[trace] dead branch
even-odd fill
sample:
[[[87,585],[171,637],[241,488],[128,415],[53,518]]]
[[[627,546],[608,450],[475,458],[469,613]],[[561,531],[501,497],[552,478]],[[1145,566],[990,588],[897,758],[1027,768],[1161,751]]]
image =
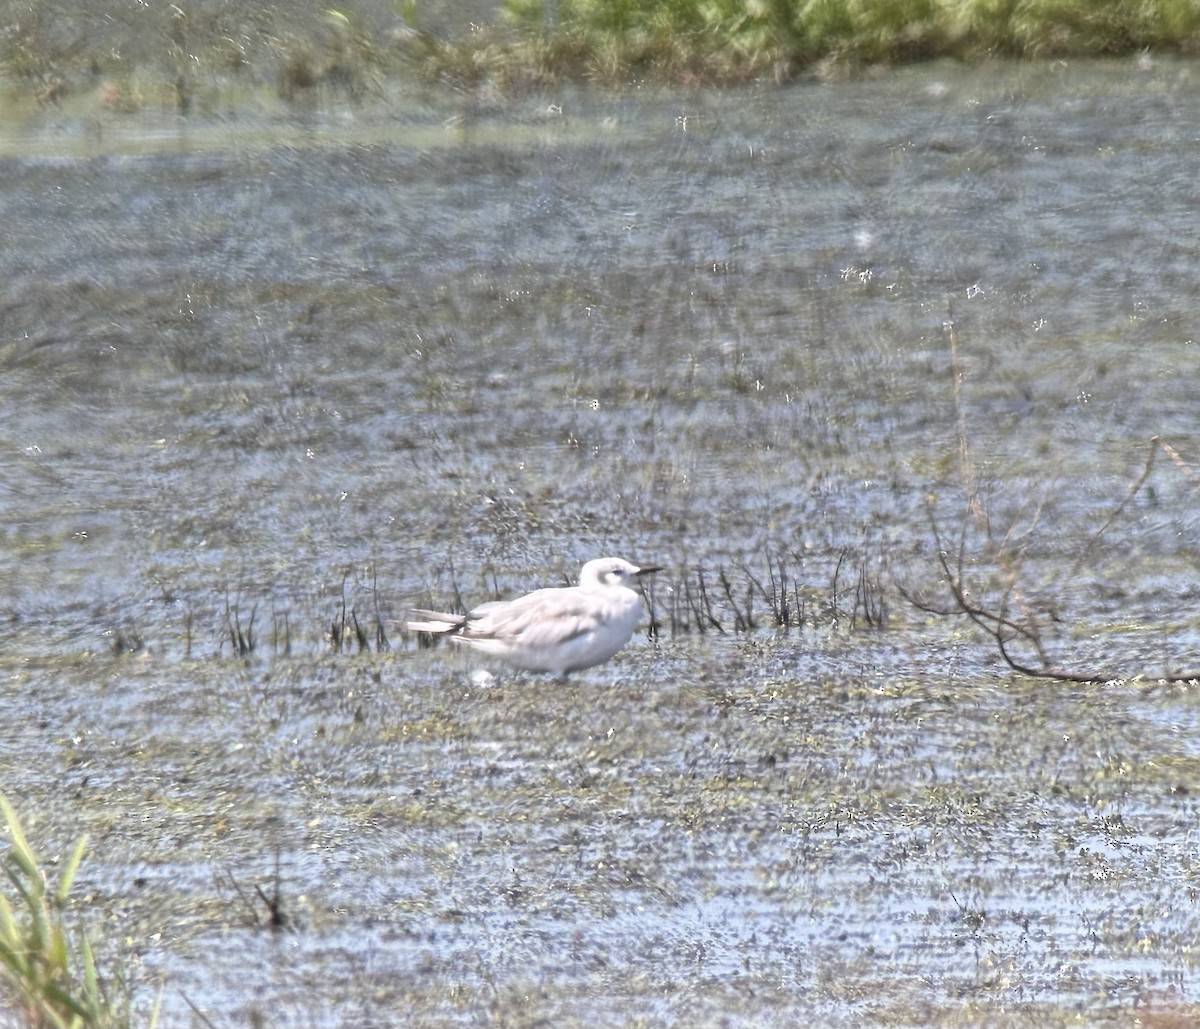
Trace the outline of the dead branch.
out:
[[[1109,515],[1088,542],[1068,573],[1068,579],[1074,578],[1091,552],[1093,547],[1124,510],[1146,483],[1152,471],[1158,449],[1159,437],[1155,436],[1150,441],[1146,462],[1141,474],[1127,492],[1125,496]]]
[[[931,505],[929,515],[937,559],[950,595],[947,603],[935,604],[896,581],[899,595],[918,610],[941,617],[965,617],[992,638],[1003,661],[1014,671],[1028,676],[1072,683],[1093,684],[1131,678],[1130,674],[1113,674],[1107,671],[1073,672],[1051,659],[1044,644],[1039,622],[1019,586],[1018,573],[1032,540],[1043,509],[1039,504],[1020,544],[1013,549],[1016,520],[998,543],[994,538],[988,516],[980,501],[979,484],[970,453],[970,444],[963,400],[963,376],[952,312],[947,327],[953,382],[959,473],[967,500],[954,553],[946,548]],[[1092,536],[1070,568],[1068,580],[1075,577],[1095,547],[1147,483],[1153,471],[1158,451],[1162,451],[1193,483],[1200,484],[1200,477],[1174,448],[1157,436],[1150,439],[1145,464],[1139,476]],[[980,527],[988,541],[989,558],[1004,570],[1006,580],[998,603],[992,605],[974,600],[966,578],[968,539],[972,525]],[[1152,677],[1158,681],[1172,683],[1199,681],[1199,671]],[[1037,659],[1031,661],[1021,656],[1017,649],[1032,650]],[[1020,613],[1015,617],[1009,612],[1014,604]]]

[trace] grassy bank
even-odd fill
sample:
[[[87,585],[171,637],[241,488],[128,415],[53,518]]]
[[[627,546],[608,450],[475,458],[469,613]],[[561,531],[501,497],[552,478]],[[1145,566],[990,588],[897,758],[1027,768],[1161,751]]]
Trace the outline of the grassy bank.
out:
[[[94,95],[103,106],[119,111],[167,107],[186,113],[232,87],[273,89],[289,103],[336,96],[360,103],[378,92],[383,81],[398,76],[461,87],[486,82],[511,89],[574,79],[615,87],[636,80],[696,83],[827,76],[871,66],[945,57],[971,59],[986,56],[1036,58],[1130,54],[1146,49],[1190,53],[1200,44],[1200,6],[1188,0],[863,0],[519,0],[461,5],[413,0],[361,0],[329,6],[318,3],[237,4],[224,0],[129,5],[110,0],[95,3],[43,0],[0,0],[0,66],[9,92],[51,107],[79,94]]]
[[[518,40],[504,52],[520,66],[554,77],[582,74],[608,83],[639,75],[678,80],[735,81],[769,75],[781,80],[878,64],[893,64],[943,57],[968,59],[990,56],[1025,58],[1116,55],[1148,49],[1191,51],[1200,39],[1200,7],[1186,0],[1155,2],[1103,0],[1082,4],[1072,0],[666,0],[639,4],[610,0],[506,0],[503,19],[517,29]]]

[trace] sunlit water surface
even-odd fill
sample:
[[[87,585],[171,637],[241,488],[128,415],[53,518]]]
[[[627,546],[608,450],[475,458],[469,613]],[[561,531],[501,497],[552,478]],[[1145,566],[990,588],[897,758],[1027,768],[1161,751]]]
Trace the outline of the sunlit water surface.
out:
[[[1191,62],[919,67],[854,82],[719,92],[547,93],[495,109],[403,97],[298,118],[267,110],[181,122],[84,110],[36,112],[0,133],[0,369],[0,613],[5,621],[0,780],[46,855],[91,834],[75,902],[106,959],[125,958],[142,1012],[161,990],[164,1025],[697,1025],[1128,1024],[1135,1014],[1182,1026],[1196,1014],[1196,692],[1155,678],[1200,667],[1196,619],[1196,111],[1200,78]],[[585,558],[609,552],[666,565],[652,587],[660,634],[566,684],[515,675],[478,688],[463,657],[420,650],[394,626],[408,603],[482,599],[569,580]],[[1037,617],[1053,662],[1126,681],[1074,687],[1010,675],[987,635],[910,607],[901,588],[949,604],[939,549],[959,562],[975,598]],[[760,583],[786,581],[797,626],[777,633]],[[276,894],[286,927],[268,926]]]

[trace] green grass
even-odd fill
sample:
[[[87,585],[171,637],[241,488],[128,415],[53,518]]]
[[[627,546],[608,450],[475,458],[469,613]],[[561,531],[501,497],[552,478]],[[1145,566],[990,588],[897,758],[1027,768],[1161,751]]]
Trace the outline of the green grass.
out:
[[[1190,54],[1200,51],[1200,5],[1186,0],[644,0],[498,0],[490,24],[461,24],[434,0],[350,0],[337,6],[272,3],[233,5],[198,1],[135,8],[110,0],[65,0],[51,9],[45,0],[0,0],[0,84],[9,95],[37,108],[58,109],[73,97],[110,114],[129,114],[145,108],[173,108],[183,114],[222,111],[237,98],[265,88],[289,104],[304,106],[332,100],[361,104],[380,98],[384,80],[414,76],[455,89],[479,83],[518,88],[574,80],[615,87],[646,80],[667,83],[715,83],[832,75],[844,70],[946,57],[970,60],[988,56],[1031,59],[1131,54],[1146,49]]]
[[[540,70],[551,75],[569,73],[572,66],[605,80],[647,72],[660,77],[738,80],[770,73],[779,79],[830,64],[893,63],[941,57],[971,58],[989,55],[1036,58],[1127,53],[1150,47],[1192,52],[1200,41],[1200,8],[1186,0],[1092,0],[1088,4],[1072,0],[648,0],[505,0],[503,18],[518,34],[508,53],[532,70],[556,54],[568,58],[570,63],[543,64]]]
[[[82,931],[70,932],[63,922],[71,887],[86,850],[87,836],[80,837],[62,866],[56,886],[51,890],[43,865],[27,839],[18,816],[7,800],[0,794],[0,814],[11,841],[9,852],[1,862],[9,891],[0,892],[0,995],[29,1027],[117,1027],[129,1024],[128,1004],[115,1005],[102,985],[88,938]]]

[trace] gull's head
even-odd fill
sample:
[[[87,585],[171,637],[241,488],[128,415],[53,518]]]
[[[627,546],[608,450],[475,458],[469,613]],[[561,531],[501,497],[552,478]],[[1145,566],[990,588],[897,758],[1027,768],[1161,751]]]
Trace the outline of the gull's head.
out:
[[[580,586],[588,588],[621,586],[632,588],[637,577],[662,570],[659,566],[638,566],[619,558],[610,557],[591,560],[584,565],[580,577]]]

